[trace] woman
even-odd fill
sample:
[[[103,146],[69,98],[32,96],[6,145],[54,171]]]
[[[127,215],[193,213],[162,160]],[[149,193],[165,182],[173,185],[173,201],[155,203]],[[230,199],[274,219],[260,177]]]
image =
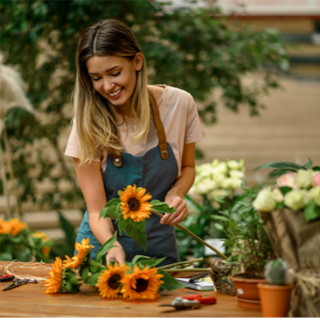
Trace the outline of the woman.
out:
[[[180,261],[175,238],[174,226],[184,220],[188,212],[184,196],[192,185],[195,177],[195,162],[194,158],[195,144],[202,136],[197,109],[190,94],[182,90],[164,85],[147,86],[147,73],[146,62],[136,39],[128,27],[116,20],[105,20],[85,29],[80,39],[77,52],[77,74],[74,95],[75,118],[65,154],[73,158],[79,183],[87,205],[87,209],[78,232],[77,242],[84,238],[90,238],[90,244],[95,246],[91,259],[95,256],[99,248],[119,229],[109,218],[99,220],[99,213],[109,200],[118,196],[118,191],[130,185],[146,188],[153,198],[164,202],[178,210],[172,214],[165,214],[161,219],[154,214],[146,221],[147,247],[146,252],[123,232],[115,243],[115,247],[107,252],[107,263],[114,260],[121,264],[126,261],[131,261],[136,254],[146,255],[152,257],[166,257],[162,264]]]

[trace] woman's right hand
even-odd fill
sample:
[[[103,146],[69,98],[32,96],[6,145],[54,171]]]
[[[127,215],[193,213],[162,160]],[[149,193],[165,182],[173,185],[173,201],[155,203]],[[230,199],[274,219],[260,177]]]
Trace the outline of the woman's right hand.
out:
[[[108,265],[112,259],[119,263],[118,264],[122,265],[121,264],[125,263],[126,257],[125,253],[122,246],[121,245],[117,240],[114,244],[115,247],[111,248],[108,252],[106,256],[106,261]]]

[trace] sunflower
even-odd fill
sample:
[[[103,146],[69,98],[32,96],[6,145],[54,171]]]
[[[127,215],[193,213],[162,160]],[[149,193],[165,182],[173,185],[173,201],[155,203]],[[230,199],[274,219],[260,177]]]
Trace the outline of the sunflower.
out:
[[[136,264],[134,267],[134,272],[130,274],[127,274],[125,278],[121,281],[124,285],[121,290],[123,298],[132,299],[154,299],[158,296],[158,292],[160,285],[164,282],[159,279],[164,276],[161,274],[157,274],[158,269],[154,268],[148,269],[147,265],[142,271]]]
[[[114,266],[110,265],[107,266],[108,269],[104,270],[101,274],[96,285],[99,289],[100,295],[104,298],[116,298],[120,292],[120,287],[121,283],[120,281],[125,277],[126,273],[126,271],[130,271],[130,267],[129,267],[124,264],[120,266],[119,266],[117,262],[115,262]]]
[[[66,255],[66,260],[63,261],[63,266],[67,268],[75,268],[79,266],[87,255],[91,254],[90,253],[91,248],[94,248],[94,246],[90,245],[89,244],[90,239],[88,237],[87,239],[83,239],[81,240],[81,244],[77,242],[75,244],[75,248],[78,252],[75,257],[70,258],[70,257]]]
[[[9,234],[11,230],[10,224],[8,222],[1,219],[0,220],[0,234]]]
[[[62,281],[62,275],[63,269],[62,262],[60,257],[56,257],[56,261],[52,264],[52,268],[49,272],[50,278],[45,280],[46,284],[43,285],[47,287],[47,288],[44,293],[56,293],[60,291],[60,289]]]
[[[147,201],[153,198],[149,193],[146,194],[146,188],[137,188],[136,185],[130,185],[125,188],[123,192],[119,191],[121,203],[122,214],[125,219],[130,218],[136,222],[142,221],[146,218],[150,218],[149,217],[151,213],[150,210],[153,205]]]

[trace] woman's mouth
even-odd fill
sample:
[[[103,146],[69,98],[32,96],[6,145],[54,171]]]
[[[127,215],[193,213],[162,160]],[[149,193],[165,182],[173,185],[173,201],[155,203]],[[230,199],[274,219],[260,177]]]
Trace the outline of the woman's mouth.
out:
[[[113,99],[117,98],[121,95],[123,88],[122,86],[122,88],[118,90],[113,92],[114,93],[109,93],[108,96]]]

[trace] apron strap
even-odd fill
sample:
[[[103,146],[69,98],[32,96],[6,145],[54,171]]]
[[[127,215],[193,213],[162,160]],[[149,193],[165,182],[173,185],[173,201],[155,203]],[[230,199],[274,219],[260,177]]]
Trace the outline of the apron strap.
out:
[[[166,136],[160,116],[158,106],[154,97],[150,89],[148,89],[149,96],[151,104],[153,111],[154,119],[158,135],[160,151],[161,158],[164,160],[168,158],[169,154],[167,145]]]
[[[153,112],[155,125],[157,130],[159,142],[160,151],[160,155],[163,160],[167,159],[169,155],[166,138],[166,136],[160,116],[159,111],[159,109],[155,99],[150,89],[148,89],[148,91],[149,97]],[[121,167],[122,165],[122,160],[121,153],[112,152],[113,156],[113,162],[116,167]]]

